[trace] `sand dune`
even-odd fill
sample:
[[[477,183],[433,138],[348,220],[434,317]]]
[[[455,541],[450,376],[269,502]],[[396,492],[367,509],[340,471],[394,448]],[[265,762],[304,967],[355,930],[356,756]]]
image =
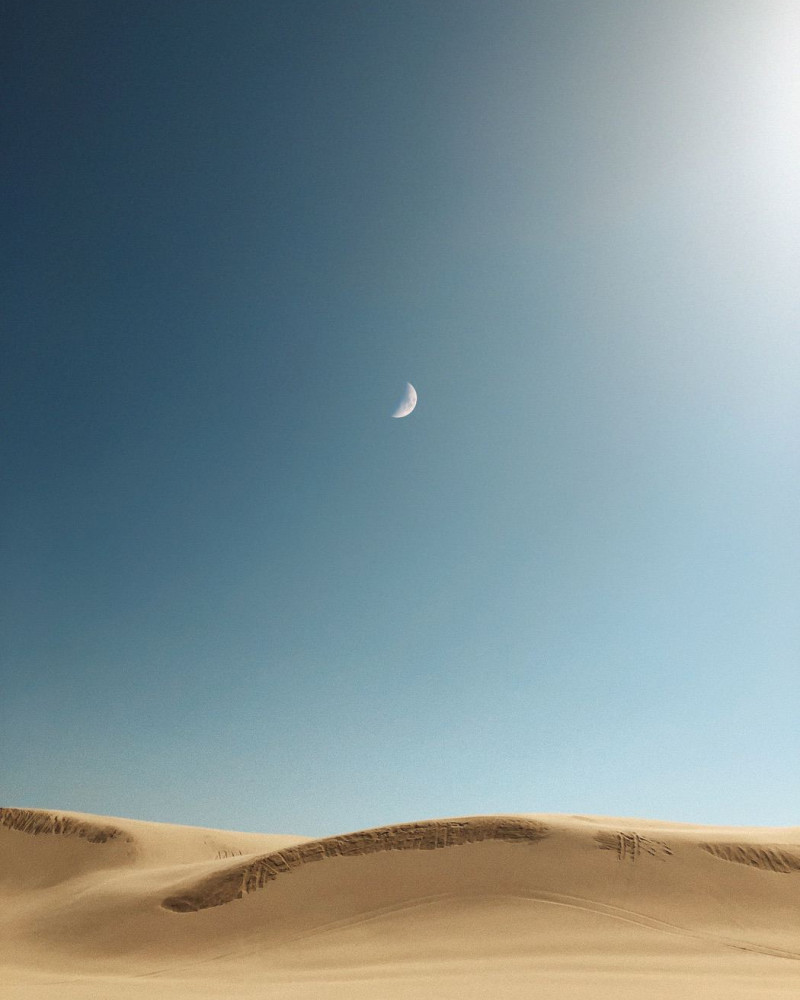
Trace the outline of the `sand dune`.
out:
[[[9,997],[110,998],[165,997],[318,998],[471,997],[622,998],[796,998],[800,991],[800,829],[733,829],[615,818],[536,815],[462,817],[409,823],[322,838],[238,833],[44,810],[2,809],[0,813],[0,979]]]

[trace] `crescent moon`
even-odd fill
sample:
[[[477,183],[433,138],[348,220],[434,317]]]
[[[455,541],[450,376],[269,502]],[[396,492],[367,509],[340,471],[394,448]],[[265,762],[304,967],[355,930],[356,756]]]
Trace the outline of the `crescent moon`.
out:
[[[393,418],[401,418],[410,414],[415,408],[417,401],[417,392],[410,383],[406,383],[406,387],[402,398],[393,414]]]

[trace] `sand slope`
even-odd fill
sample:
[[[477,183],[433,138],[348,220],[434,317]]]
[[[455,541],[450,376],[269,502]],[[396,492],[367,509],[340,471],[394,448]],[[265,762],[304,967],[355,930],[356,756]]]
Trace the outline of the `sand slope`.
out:
[[[0,975],[6,997],[117,998],[243,997],[276,998],[448,997],[703,998],[727,1000],[800,997],[800,829],[743,829],[700,827],[641,820],[537,815],[455,818],[411,823],[320,839],[236,833],[69,813],[0,809]]]

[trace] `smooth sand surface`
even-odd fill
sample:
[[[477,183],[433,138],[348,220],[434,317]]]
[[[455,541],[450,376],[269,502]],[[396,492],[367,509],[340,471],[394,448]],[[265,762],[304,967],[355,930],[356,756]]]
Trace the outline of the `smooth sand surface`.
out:
[[[52,811],[0,809],[0,978],[2,997],[108,1000],[115,998],[286,998],[290,1000],[360,1000],[364,998],[517,998],[750,1000],[800,997],[800,828],[720,828],[616,818],[528,814],[431,820],[325,838],[248,834]]]

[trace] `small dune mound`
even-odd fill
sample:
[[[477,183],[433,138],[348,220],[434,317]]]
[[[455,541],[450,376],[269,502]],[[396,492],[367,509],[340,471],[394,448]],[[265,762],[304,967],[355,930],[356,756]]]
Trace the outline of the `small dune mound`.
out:
[[[129,864],[138,851],[134,836],[112,823],[103,822],[102,818],[51,811],[7,807],[0,809],[0,885],[13,890],[40,889],[53,886],[87,873]]]
[[[728,843],[704,843],[700,845],[703,850],[722,860],[752,867],[765,871],[784,873],[800,872],[800,854],[795,854],[775,845],[752,845]]]
[[[225,904],[264,887],[270,881],[307,863],[339,857],[351,857],[389,851],[432,850],[488,841],[499,841],[516,843],[537,842],[548,836],[549,829],[545,824],[533,820],[509,817],[477,817],[454,820],[432,821],[384,827],[308,842],[263,856],[207,877],[182,893],[165,899],[161,904],[165,909],[185,913]]]
[[[43,810],[36,810],[13,808],[0,808],[0,825],[9,829],[36,836],[41,835],[55,835],[80,838],[94,844],[99,844],[117,840],[129,842],[133,839],[121,830],[112,826],[102,825],[79,820]]]

